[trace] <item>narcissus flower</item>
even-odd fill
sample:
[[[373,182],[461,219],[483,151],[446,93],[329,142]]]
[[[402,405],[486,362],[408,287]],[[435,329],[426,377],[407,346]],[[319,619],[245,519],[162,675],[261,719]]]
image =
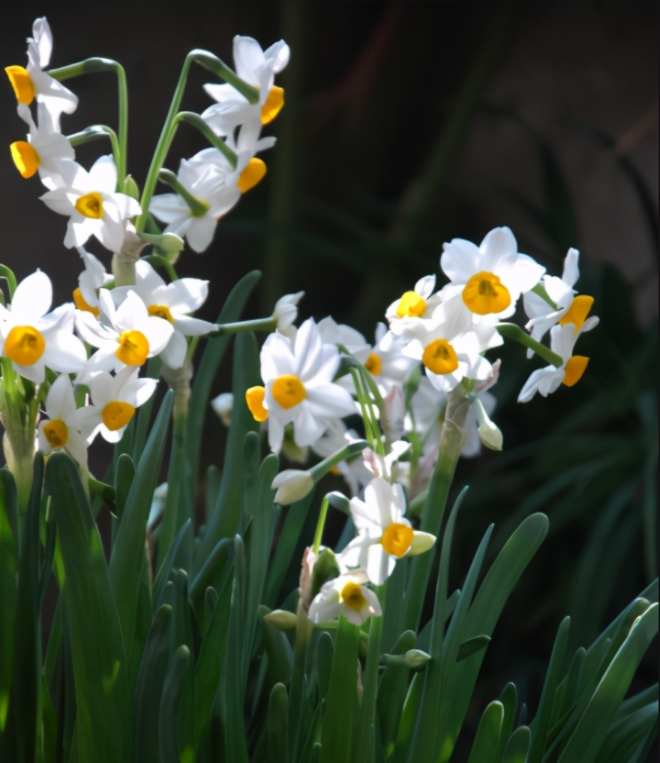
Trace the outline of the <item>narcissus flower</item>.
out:
[[[439,294],[433,294],[436,282],[435,274],[424,277],[417,281],[413,290],[407,291],[398,299],[389,305],[386,311],[386,317],[394,334],[399,335],[406,324],[406,319],[427,319],[431,317],[435,309],[440,303]]]
[[[50,190],[66,184],[65,177],[70,179],[75,172],[75,151],[65,136],[55,130],[51,116],[44,104],[39,104],[38,111],[39,126],[35,125],[29,108],[23,104],[18,105],[18,114],[29,127],[30,134],[27,141],[16,141],[9,146],[15,166],[24,178],[30,178],[38,172],[42,183]]]
[[[295,336],[295,328],[293,325],[297,319],[298,315],[298,303],[305,293],[304,290],[296,293],[285,295],[276,302],[273,313],[273,317],[276,321],[277,325],[277,331],[291,339]]]
[[[437,539],[431,534],[414,530],[408,520],[404,518],[405,506],[405,498],[401,485],[391,484],[385,479],[377,477],[365,488],[365,501],[353,497],[350,503],[351,513],[358,535],[339,556],[340,563],[350,567],[359,567],[365,571],[370,581],[376,585],[382,585],[392,573],[397,560],[405,556],[420,554],[430,549]]]
[[[314,598],[309,607],[308,616],[311,622],[317,624],[337,619],[340,615],[344,615],[348,621],[358,626],[362,625],[369,617],[382,615],[382,610],[376,593],[367,588],[364,584],[367,580],[365,575],[358,573],[352,573],[334,578],[323,585],[319,594]]]
[[[63,373],[55,381],[48,392],[45,403],[45,409],[48,419],[40,422],[38,428],[38,447],[45,455],[62,450],[66,452],[79,463],[81,467],[87,468],[87,454],[88,440],[96,425],[96,414],[90,406],[76,408],[73,389],[69,376]]]
[[[53,37],[46,17],[35,19],[32,30],[34,37],[28,39],[28,59],[27,68],[19,66],[10,66],[5,69],[14,90],[18,103],[29,106],[35,98],[46,106],[52,118],[55,129],[59,131],[59,120],[62,112],[70,114],[77,110],[78,98],[73,93],[44,71],[50,62],[53,44]]]
[[[595,299],[587,295],[577,295],[573,288],[579,277],[578,261],[579,253],[576,249],[570,248],[564,261],[563,273],[561,278],[545,275],[542,282],[547,294],[557,307],[556,310],[539,295],[533,292],[529,292],[524,295],[523,302],[525,311],[530,319],[526,325],[533,339],[540,342],[544,335],[556,324],[565,325],[571,322],[575,327],[576,332],[582,330]],[[532,357],[533,351],[528,350],[527,356]]]
[[[581,329],[576,332],[574,324],[556,325],[550,330],[550,342],[552,351],[563,359],[562,365],[558,368],[552,365],[534,371],[530,376],[519,394],[518,402],[529,402],[537,392],[544,397],[556,391],[561,384],[571,387],[575,385],[581,378],[589,362],[589,357],[573,355],[573,349],[581,333],[591,330],[598,324],[599,320],[595,315],[585,321]]]
[[[346,416],[355,412],[355,405],[349,393],[332,381],[340,361],[338,350],[331,345],[323,343],[315,322],[310,318],[299,328],[293,341],[278,333],[270,334],[263,346],[261,352],[261,374],[265,385],[262,406],[268,413],[269,444],[273,451],[279,452],[284,435],[284,429],[287,424],[292,423],[295,443],[300,447],[312,445],[321,437],[326,428],[325,418]]]
[[[518,253],[516,240],[509,228],[501,227],[489,232],[479,247],[471,242],[461,239],[456,239],[444,244],[441,265],[442,269],[451,281],[441,292],[443,300],[458,298],[465,309],[478,316],[492,315],[502,318],[512,315],[520,295],[531,290],[540,280],[546,270],[527,255]]]
[[[274,77],[287,66],[290,55],[290,48],[282,39],[264,51],[254,38],[236,35],[234,39],[233,54],[236,73],[245,82],[260,91],[257,104],[252,104],[230,84],[208,84],[203,87],[208,95],[218,102],[203,112],[202,117],[217,134],[223,136],[230,135],[237,126],[252,120],[264,125],[274,120],[284,104],[284,90],[274,84]]]
[[[79,381],[96,371],[119,371],[126,366],[142,366],[148,358],[156,356],[164,350],[170,340],[174,329],[170,322],[160,317],[150,315],[145,305],[134,291],[129,291],[123,303],[116,309],[109,291],[101,288],[99,295],[100,321],[87,311],[76,310],[76,328],[81,337],[98,350],[91,356]]]
[[[52,285],[47,275],[39,270],[23,280],[16,289],[11,305],[7,308],[0,304],[0,353],[11,360],[14,368],[18,374],[36,383],[43,383],[46,367],[61,373],[77,373],[84,367],[87,355],[84,345],[73,333],[74,325],[74,305],[68,302],[49,313],[52,302]]]
[[[216,328],[215,324],[195,318],[190,315],[204,304],[208,295],[208,281],[194,278],[182,278],[167,284],[145,260],[139,259],[135,266],[135,285],[115,288],[111,293],[116,305],[120,305],[127,296],[129,291],[134,291],[146,306],[149,315],[161,318],[169,322],[173,328],[173,333],[166,347],[160,354],[164,362],[175,370],[183,365],[187,349],[186,336],[204,336]]]
[[[106,441],[114,443],[120,440],[126,427],[132,419],[137,408],[147,402],[154,392],[158,383],[156,379],[146,378],[138,378],[139,368],[133,366],[125,368],[115,376],[103,371],[89,375],[86,383],[90,390],[93,405],[91,407],[95,415],[95,430],[92,438],[98,431]]]
[[[86,269],[80,274],[78,280],[80,286],[73,291],[73,299],[77,309],[89,312],[98,318],[99,314],[99,306],[98,290],[114,280],[113,276],[105,271],[103,264],[93,255],[80,246],[79,252]]]
[[[112,156],[108,155],[99,158],[92,167],[89,173],[78,164],[72,178],[65,179],[66,185],[50,191],[40,197],[49,208],[60,214],[70,216],[63,245],[69,248],[83,246],[90,237],[94,236],[108,249],[113,252],[120,252],[124,240],[126,220],[141,213],[139,202],[126,194],[116,192],[117,178],[117,169]]]

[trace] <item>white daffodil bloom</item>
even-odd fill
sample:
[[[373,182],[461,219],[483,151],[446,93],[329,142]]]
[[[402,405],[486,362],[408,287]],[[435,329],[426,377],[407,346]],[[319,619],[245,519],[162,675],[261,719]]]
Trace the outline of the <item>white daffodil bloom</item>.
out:
[[[282,88],[274,85],[275,75],[282,71],[288,63],[290,55],[290,48],[282,39],[264,51],[254,38],[236,35],[233,42],[233,56],[236,73],[245,82],[259,91],[259,99],[256,104],[252,104],[230,84],[208,84],[203,87],[208,95],[217,102],[202,113],[202,117],[219,136],[231,135],[236,126],[252,121],[264,126],[272,121],[284,105],[284,92]]]
[[[27,52],[28,58],[27,68],[19,66],[10,66],[5,69],[14,90],[18,103],[29,106],[35,98],[46,106],[53,121],[54,128],[59,131],[59,121],[61,113],[71,114],[77,109],[78,97],[43,70],[50,64],[53,44],[53,37],[46,17],[35,19],[32,30],[33,38],[27,38],[28,48]]]
[[[556,311],[543,298],[531,291],[526,293],[523,298],[523,302],[526,314],[530,319],[526,325],[533,339],[540,342],[545,334],[556,324],[563,325],[571,323],[575,326],[575,332],[582,329],[595,299],[587,295],[577,295],[573,288],[579,277],[579,270],[578,266],[579,254],[578,250],[570,248],[564,261],[563,273],[561,278],[545,275],[542,282],[546,292],[557,307]],[[529,359],[534,353],[531,349],[526,352]]]
[[[38,447],[45,455],[62,450],[66,452],[79,463],[81,467],[87,469],[87,455],[88,441],[96,425],[95,413],[90,406],[76,409],[73,387],[68,375],[62,373],[49,388],[45,403],[45,409],[48,419],[40,422],[38,428]]]
[[[471,242],[461,239],[456,239],[444,244],[440,263],[442,269],[451,281],[441,292],[443,301],[455,299],[464,309],[477,316],[494,316],[500,320],[512,315],[520,295],[531,290],[540,280],[546,270],[527,255],[518,253],[516,240],[509,228],[501,227],[489,232],[479,247]]]
[[[366,577],[359,573],[352,573],[334,578],[323,585],[319,593],[310,604],[308,612],[308,617],[311,622],[317,624],[334,620],[343,615],[354,625],[361,626],[369,617],[382,615],[382,610],[376,593],[365,587]]]
[[[90,440],[99,432],[106,441],[114,443],[120,440],[126,427],[132,419],[136,409],[148,401],[157,387],[157,380],[149,378],[138,378],[139,368],[132,366],[123,368],[115,377],[104,371],[89,375],[87,381],[93,405],[91,407],[95,416],[95,428]]]
[[[65,136],[54,128],[51,115],[44,104],[39,104],[38,109],[39,126],[35,125],[29,107],[23,104],[18,104],[18,114],[29,127],[30,134],[27,141],[16,141],[10,145],[12,160],[23,178],[29,178],[38,172],[42,183],[51,190],[66,184],[65,177],[70,179],[75,172],[75,151]]]
[[[231,417],[233,409],[234,399],[233,393],[227,392],[220,394],[211,400],[211,406],[216,414],[218,415],[225,427],[229,427],[231,424]]]
[[[589,357],[573,355],[573,349],[581,333],[591,330],[598,324],[599,320],[595,315],[585,321],[581,329],[576,331],[574,324],[556,325],[550,330],[550,340],[551,350],[562,358],[563,362],[559,369],[551,365],[544,368],[535,370],[530,376],[518,396],[518,402],[529,402],[537,392],[544,397],[556,391],[561,384],[571,387],[575,385],[581,378],[589,362]]]
[[[298,315],[298,303],[305,293],[304,290],[296,293],[285,295],[276,302],[273,313],[273,317],[277,323],[277,331],[292,340],[295,336],[295,328],[293,325],[297,319]]]
[[[74,324],[74,305],[68,302],[49,313],[52,302],[52,283],[45,273],[38,271],[23,280],[17,287],[11,305],[7,308],[0,304],[0,354],[10,359],[14,368],[19,375],[38,384],[44,381],[46,367],[61,373],[79,373],[88,359],[84,344],[73,334]]]
[[[116,306],[120,306],[130,291],[134,291],[146,306],[148,314],[168,321],[173,327],[173,332],[167,346],[159,355],[170,368],[177,369],[183,365],[187,350],[186,336],[203,336],[216,329],[216,324],[192,317],[190,314],[200,308],[208,297],[208,281],[194,278],[182,278],[167,284],[146,260],[140,259],[135,264],[135,285],[115,288],[111,293]]]
[[[309,319],[302,324],[293,341],[278,333],[270,334],[261,350],[261,373],[265,388],[252,388],[247,394],[248,404],[254,415],[257,410],[250,402],[250,396],[261,395],[261,406],[268,419],[269,445],[274,452],[279,452],[284,436],[284,428],[291,422],[296,445],[300,447],[313,445],[322,435],[327,427],[326,418],[347,416],[355,412],[355,405],[349,393],[332,381],[340,361],[339,354],[335,347],[324,343],[313,319]]]
[[[418,280],[412,291],[407,291],[387,308],[385,316],[394,335],[400,335],[411,322],[432,318],[433,313],[441,301],[439,293],[433,294],[436,282],[436,275],[429,275]]]
[[[150,213],[166,224],[165,233],[174,233],[186,239],[193,250],[198,253],[205,251],[212,241],[218,220],[232,208],[240,199],[241,191],[238,185],[226,182],[228,175],[222,172],[215,163],[204,163],[194,158],[190,160],[181,160],[177,178],[179,182],[191,195],[199,205],[199,209],[194,212],[184,198],[175,192],[154,196],[150,205]],[[205,149],[221,155],[217,149]]]
[[[465,378],[481,381],[485,380],[492,372],[492,365],[480,354],[497,342],[502,343],[492,321],[472,326],[469,331],[464,330],[464,322],[465,312],[456,308],[456,300],[452,303],[440,305],[434,313],[433,320],[421,322],[415,326],[411,326],[405,337],[407,341],[401,352],[406,356],[422,362],[427,376],[433,385],[442,390],[449,391],[457,386]]]
[[[99,317],[99,306],[98,290],[114,280],[113,275],[107,273],[102,263],[93,255],[80,246],[78,250],[85,266],[85,270],[80,274],[78,280],[80,286],[73,291],[73,299],[77,309],[89,312],[97,318]]]
[[[49,191],[40,197],[49,208],[58,213],[70,217],[63,245],[69,248],[83,246],[90,237],[94,236],[108,249],[113,252],[120,252],[124,240],[126,220],[141,213],[139,202],[126,194],[116,192],[117,180],[117,170],[113,157],[108,155],[99,158],[88,172],[78,164],[72,178],[65,178],[66,185]]]
[[[353,497],[350,502],[351,517],[359,534],[344,550],[338,557],[340,563],[348,567],[359,567],[364,570],[373,584],[381,586],[393,571],[397,560],[405,556],[423,553],[431,548],[437,539],[431,534],[414,530],[408,520],[404,518],[405,506],[405,498],[401,485],[391,484],[381,477],[377,477],[365,488],[365,501]]]
[[[82,374],[78,381],[82,383],[92,373],[98,371],[119,371],[126,366],[141,366],[150,358],[159,354],[164,350],[171,338],[174,329],[170,322],[160,317],[150,315],[145,305],[133,290],[129,291],[125,299],[117,309],[109,290],[101,289],[99,295],[100,322],[90,312],[76,310],[76,328],[81,337],[92,346],[98,348],[88,361]]]

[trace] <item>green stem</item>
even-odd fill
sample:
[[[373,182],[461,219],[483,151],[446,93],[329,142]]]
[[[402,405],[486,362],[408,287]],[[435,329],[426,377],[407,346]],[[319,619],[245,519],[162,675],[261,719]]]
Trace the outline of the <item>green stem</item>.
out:
[[[10,301],[12,300],[15,291],[17,287],[17,283],[16,278],[12,270],[8,267],[4,265],[0,265],[0,279],[3,279],[7,281],[8,288]]]
[[[210,204],[196,197],[187,190],[180,182],[175,174],[171,171],[162,167],[158,174],[158,179],[172,188],[178,195],[182,197],[190,209],[193,216],[199,218],[204,217],[210,208]]]
[[[342,461],[359,453],[367,447],[369,443],[361,440],[357,440],[347,445],[340,450],[315,465],[308,470],[316,483],[335,466]]]
[[[69,143],[74,147],[96,140],[103,138],[109,138],[111,143],[113,154],[118,170],[118,184],[120,179],[119,169],[121,153],[120,143],[114,130],[108,126],[104,125],[93,125],[79,132],[66,137]]]
[[[371,617],[368,639],[366,667],[363,684],[363,693],[360,711],[360,716],[354,757],[354,761],[368,761],[372,734],[374,733],[375,713],[379,674],[380,654],[383,626],[386,584],[375,589],[383,610],[381,617]]]
[[[549,296],[546,290],[540,282],[530,290],[539,296],[554,310],[558,310],[558,307]]]
[[[189,124],[197,129],[209,142],[212,146],[220,151],[230,163],[233,168],[236,168],[238,160],[236,153],[230,149],[222,139],[218,137],[203,119],[197,113],[184,111],[177,114],[173,122],[172,130],[176,130],[179,124],[182,122]]]
[[[322,536],[327,514],[329,503],[327,496],[325,496],[322,502],[314,538],[312,550],[315,555],[317,555],[321,544]]]
[[[233,334],[245,331],[262,331],[273,332],[277,327],[277,319],[272,316],[265,318],[252,320],[241,322],[222,324],[218,326],[217,330],[208,335],[210,337],[221,336],[229,334]]]
[[[75,64],[50,70],[48,74],[58,81],[62,81],[86,74],[110,71],[116,73],[118,85],[118,100],[119,144],[115,159],[118,175],[118,191],[123,192],[125,184],[127,161],[128,106],[128,98],[126,76],[123,66],[114,60],[94,57]]]
[[[143,259],[152,265],[161,267],[166,271],[172,282],[178,280],[178,275],[173,265],[163,256],[156,254],[152,254],[147,256]]]
[[[535,340],[528,334],[518,326],[514,324],[500,324],[497,328],[498,333],[503,337],[515,341],[532,350],[542,358],[555,367],[560,368],[564,363],[563,358]]]

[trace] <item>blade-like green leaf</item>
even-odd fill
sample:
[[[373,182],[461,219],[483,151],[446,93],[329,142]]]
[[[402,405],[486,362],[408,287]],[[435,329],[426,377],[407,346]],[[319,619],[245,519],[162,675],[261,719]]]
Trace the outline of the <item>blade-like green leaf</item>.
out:
[[[49,457],[46,473],[46,488],[52,499],[51,506],[57,525],[66,578],[63,594],[75,681],[77,713],[75,731],[75,743],[78,760],[95,760],[102,749],[107,763],[123,763],[130,759],[131,733],[131,700],[128,686],[127,669],[120,624],[102,544],[79,475],[77,466],[66,454],[56,453]]]
[[[121,520],[125,506],[132,484],[135,474],[135,467],[131,457],[127,454],[122,454],[117,460],[114,485],[115,487],[115,505],[117,517]]]
[[[190,670],[191,656],[189,648],[182,644],[170,657],[160,703],[159,726],[159,746],[162,763],[194,763],[194,750],[183,746],[179,738],[180,726],[180,715],[186,676]]]
[[[481,718],[472,747],[468,763],[499,763],[496,757],[504,718],[504,709],[501,702],[494,701],[487,706]]]
[[[383,673],[379,687],[377,702],[377,707],[380,724],[382,744],[387,756],[391,755],[394,749],[398,727],[397,721],[401,718],[407,687],[407,680],[410,670],[404,665],[388,665]],[[411,631],[405,631],[397,640],[390,653],[396,655],[402,655],[416,647],[416,634]]]
[[[460,644],[456,658],[456,662],[460,662],[485,649],[490,643],[491,639],[489,636],[479,635],[466,640]]]
[[[289,757],[288,722],[289,711],[287,690],[283,684],[278,683],[273,688],[270,694],[267,717],[267,728],[269,759],[272,763],[288,763]]]
[[[502,763],[526,763],[531,739],[530,729],[526,726],[520,726],[510,737],[504,750],[502,757]]]
[[[315,664],[317,672],[317,676],[320,698],[326,700],[328,695],[334,651],[334,644],[331,637],[328,633],[324,632],[321,635],[317,643]]]
[[[145,539],[148,516],[164,453],[167,432],[172,404],[172,392],[165,396],[139,463],[137,471],[126,500],[122,518],[114,542],[109,569],[122,629],[127,656],[130,660],[134,644],[138,605],[139,588],[136,584],[147,561],[145,555]]]
[[[11,518],[16,516],[17,508],[17,497],[15,481],[10,471],[5,468],[0,471],[0,733],[5,728],[14,661],[14,634],[16,591],[17,551],[11,525]],[[0,742],[0,750],[2,750],[2,742]]]

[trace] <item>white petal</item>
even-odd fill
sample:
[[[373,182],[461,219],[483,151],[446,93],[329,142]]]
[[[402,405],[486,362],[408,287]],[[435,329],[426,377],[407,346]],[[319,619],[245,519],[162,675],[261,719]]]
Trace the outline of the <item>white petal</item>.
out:
[[[98,192],[104,192],[114,194],[117,184],[117,168],[112,155],[106,155],[98,158],[89,171],[89,178],[90,190],[94,190]]]
[[[182,278],[173,282],[167,287],[168,295],[168,306],[174,311],[186,313],[191,313],[197,310],[203,305],[207,298],[208,294],[208,281],[206,280],[191,278]]]
[[[294,420],[294,441],[300,447],[311,446],[322,436],[325,430],[325,424],[314,415],[304,400],[299,406],[300,410]]]
[[[43,363],[52,370],[62,373],[77,373],[81,371],[87,359],[87,353],[83,342],[77,337],[72,334],[65,332],[57,332],[54,341],[48,342],[42,357]]]
[[[52,285],[48,276],[43,272],[38,270],[21,281],[16,288],[11,305],[11,313],[18,326],[23,322],[28,325],[46,314],[50,308],[52,301]]]
[[[507,226],[494,229],[487,234],[480,247],[480,251],[482,255],[480,269],[489,272],[496,272],[503,267],[506,268],[511,267],[516,262],[517,252],[517,242],[511,231]]]
[[[261,47],[257,41],[251,37],[235,35],[233,42],[233,56],[237,75],[251,85],[255,85],[258,72],[265,62],[264,54]]]
[[[75,409],[75,402],[71,382],[68,375],[62,374],[52,384],[46,399],[46,412],[50,419],[61,419],[66,421]]]
[[[200,218],[193,218],[186,233],[186,237],[191,248],[197,253],[201,253],[205,251],[212,242],[217,222],[212,216],[207,216]]]
[[[355,404],[349,392],[344,389],[337,384],[328,384],[311,388],[307,388],[307,399],[311,411],[315,416],[328,417],[342,417],[352,415],[355,411]]]
[[[579,278],[579,251],[573,248],[570,248],[565,258],[564,263],[562,279],[568,286],[573,287]]]
[[[481,269],[479,249],[474,243],[461,239],[453,239],[452,241],[443,245],[443,252],[441,256],[440,263],[443,271],[451,281],[463,284],[467,282],[471,277]]]
[[[174,328],[185,336],[203,336],[217,329],[217,325],[203,320],[187,316],[183,316],[175,318],[174,323]]]
[[[396,558],[387,554],[380,542],[369,546],[367,550],[365,569],[370,581],[375,585],[382,585],[392,573],[396,564]]]
[[[165,348],[161,351],[161,358],[166,365],[173,369],[178,369],[182,367],[185,360],[188,345],[184,336],[179,332],[175,330],[172,334],[168,343]]]

